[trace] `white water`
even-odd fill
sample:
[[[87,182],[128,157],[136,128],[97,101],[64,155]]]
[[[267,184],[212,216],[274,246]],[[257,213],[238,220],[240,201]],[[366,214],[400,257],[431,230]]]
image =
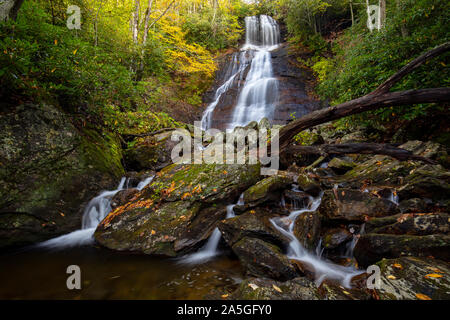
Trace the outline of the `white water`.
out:
[[[288,217],[281,217],[273,218],[270,220],[276,229],[284,235],[290,240],[287,255],[289,259],[297,260],[309,266],[314,271],[316,283],[318,286],[326,279],[335,280],[345,287],[349,288],[350,286],[351,279],[362,272],[353,267],[346,267],[335,264],[323,258],[320,243],[317,247],[315,253],[310,252],[302,246],[300,242],[295,236],[293,232],[295,220],[298,216],[307,212],[312,212],[316,211],[320,204],[322,195],[320,195],[316,198],[312,198],[306,208],[292,211]]]
[[[112,211],[111,204],[111,200],[117,192],[126,189],[124,186],[128,187],[129,181],[124,176],[115,190],[101,192],[100,194],[92,199],[85,208],[82,219],[82,229],[43,242],[36,245],[36,247],[50,249],[60,249],[78,246],[87,245],[94,243],[94,233],[99,223],[105,218],[108,213]],[[154,176],[150,176],[138,184],[137,189],[142,190],[145,186],[151,182]]]
[[[229,77],[222,86],[217,89],[214,100],[206,109],[203,115],[201,123],[201,129],[206,130],[211,127],[213,113],[222,96],[224,96],[232,86],[238,76],[241,81],[249,64],[250,68],[246,77],[244,86],[240,92],[238,98],[237,103],[234,109],[231,123],[227,124],[228,129],[232,129],[237,126],[244,126],[252,121],[259,121],[265,117],[269,119],[273,119],[273,112],[278,100],[278,81],[273,76],[271,57],[270,51],[277,47],[280,42],[280,36],[279,27],[276,21],[272,18],[265,15],[259,16],[245,17],[246,31],[246,41],[239,54],[234,54],[231,64],[226,74]]]
[[[181,263],[192,264],[196,264],[203,263],[211,259],[219,254],[218,246],[221,238],[221,234],[220,230],[216,227],[206,243],[200,250],[195,253],[188,255],[184,257],[180,260]],[[244,205],[243,198],[243,193],[236,204],[228,205],[227,208],[226,220],[235,216],[233,209],[235,205]]]

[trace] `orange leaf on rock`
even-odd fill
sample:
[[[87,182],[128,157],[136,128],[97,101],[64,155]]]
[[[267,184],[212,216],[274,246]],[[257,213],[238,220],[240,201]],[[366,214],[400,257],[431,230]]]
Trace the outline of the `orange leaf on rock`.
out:
[[[433,300],[430,297],[424,294],[418,293],[415,294],[415,295],[418,299],[423,300]]]
[[[439,278],[444,277],[440,274],[434,273],[430,274],[425,275],[425,278]]]

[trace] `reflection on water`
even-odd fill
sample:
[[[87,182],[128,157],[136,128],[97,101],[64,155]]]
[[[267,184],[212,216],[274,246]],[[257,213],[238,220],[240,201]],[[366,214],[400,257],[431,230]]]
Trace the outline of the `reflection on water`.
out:
[[[95,247],[80,247],[57,252],[43,251],[31,251],[4,255],[0,256],[0,299],[202,299],[214,293],[221,294],[229,293],[237,288],[238,284],[242,279],[242,271],[238,261],[225,257],[220,257],[207,263],[196,266],[185,266],[177,264],[173,259],[156,258],[146,256],[115,253]],[[67,277],[66,270],[69,265],[77,265],[81,267],[82,290],[68,290],[66,286]]]

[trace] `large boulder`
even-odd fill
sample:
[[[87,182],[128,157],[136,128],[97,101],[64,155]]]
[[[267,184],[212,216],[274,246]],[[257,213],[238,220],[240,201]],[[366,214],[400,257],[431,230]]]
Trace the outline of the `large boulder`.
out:
[[[134,251],[149,254],[172,256],[183,254],[198,247],[202,241],[206,240],[216,226],[218,221],[224,218],[226,214],[226,206],[235,202],[241,193],[260,179],[260,165],[225,165],[209,164],[177,165],[173,164],[160,171],[150,184],[134,197],[133,200],[117,208],[108,215],[98,227],[95,233],[95,238],[101,245],[115,250]]]
[[[171,152],[173,148],[179,141],[172,141],[171,138],[173,131],[167,131],[146,137],[138,138],[133,142],[132,146],[125,150],[125,160],[127,167],[136,170],[159,170],[172,163],[171,156]]]
[[[376,290],[380,299],[387,300],[419,299],[424,300],[432,299],[433,300],[446,300],[450,299],[450,264],[439,260],[427,258],[426,259],[414,257],[402,257],[395,259],[384,259],[377,264],[380,268],[380,287]]]
[[[240,240],[245,237],[252,237],[257,238],[279,245],[287,245],[290,241],[274,228],[269,219],[271,218],[272,214],[260,208],[256,208],[255,210],[251,210],[246,212],[241,215],[221,221],[218,226],[222,234],[224,239],[230,247]]]
[[[121,153],[120,142],[113,134],[101,133],[87,127],[77,129],[72,123],[70,117],[55,107],[43,104],[39,105],[28,104],[19,106],[0,115],[0,247],[24,245],[48,239],[75,230],[79,228],[84,207],[90,199],[105,189],[113,189],[124,172],[121,162]]]
[[[254,206],[262,203],[268,201],[279,201],[282,189],[289,187],[293,183],[292,178],[285,175],[272,175],[260,181],[245,191],[243,195],[243,200],[246,205]]]
[[[293,231],[295,236],[304,247],[310,250],[314,250],[317,246],[319,242],[320,238],[321,226],[321,221],[319,215],[315,212],[305,212],[297,217],[294,223],[294,227]]]
[[[332,220],[363,221],[370,217],[376,217],[392,215],[399,212],[398,207],[394,202],[383,198],[380,198],[368,192],[344,188],[338,188],[330,190],[325,190],[321,203],[318,209],[319,214],[326,219]]]
[[[379,261],[384,258],[394,258],[407,255],[412,255],[420,257],[426,257],[431,256],[448,262],[450,258],[450,236],[446,235],[437,234],[421,236],[405,235],[379,234],[371,233],[362,235],[355,246],[354,255],[357,260],[359,265],[366,267]]]
[[[233,245],[233,252],[237,255],[248,274],[256,276],[261,276],[284,281],[294,278],[298,275],[294,267],[286,256],[281,252],[280,248],[272,244],[256,238],[245,237]]]

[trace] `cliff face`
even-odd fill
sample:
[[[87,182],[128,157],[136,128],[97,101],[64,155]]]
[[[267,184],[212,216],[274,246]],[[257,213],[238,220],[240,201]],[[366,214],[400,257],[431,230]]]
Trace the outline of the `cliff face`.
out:
[[[276,49],[270,52],[273,71],[273,76],[278,80],[279,92],[279,97],[274,109],[273,115],[271,120],[272,124],[284,125],[294,117],[298,118],[319,108],[319,102],[312,97],[308,96],[306,88],[306,81],[312,77],[308,72],[296,66],[294,60],[296,58],[288,53],[289,48],[287,44],[282,44]],[[219,62],[219,68],[216,74],[216,80],[214,86],[205,94],[204,101],[207,106],[215,101],[215,94],[218,88],[228,80],[230,76],[230,70],[236,70],[236,65],[246,64],[245,68],[240,75],[234,78],[230,87],[220,98],[212,115],[211,128],[225,129],[227,124],[232,122],[233,112],[238,100],[240,93],[246,82],[246,79],[250,69],[251,59],[250,52],[244,55],[237,52],[232,52],[221,58]]]

